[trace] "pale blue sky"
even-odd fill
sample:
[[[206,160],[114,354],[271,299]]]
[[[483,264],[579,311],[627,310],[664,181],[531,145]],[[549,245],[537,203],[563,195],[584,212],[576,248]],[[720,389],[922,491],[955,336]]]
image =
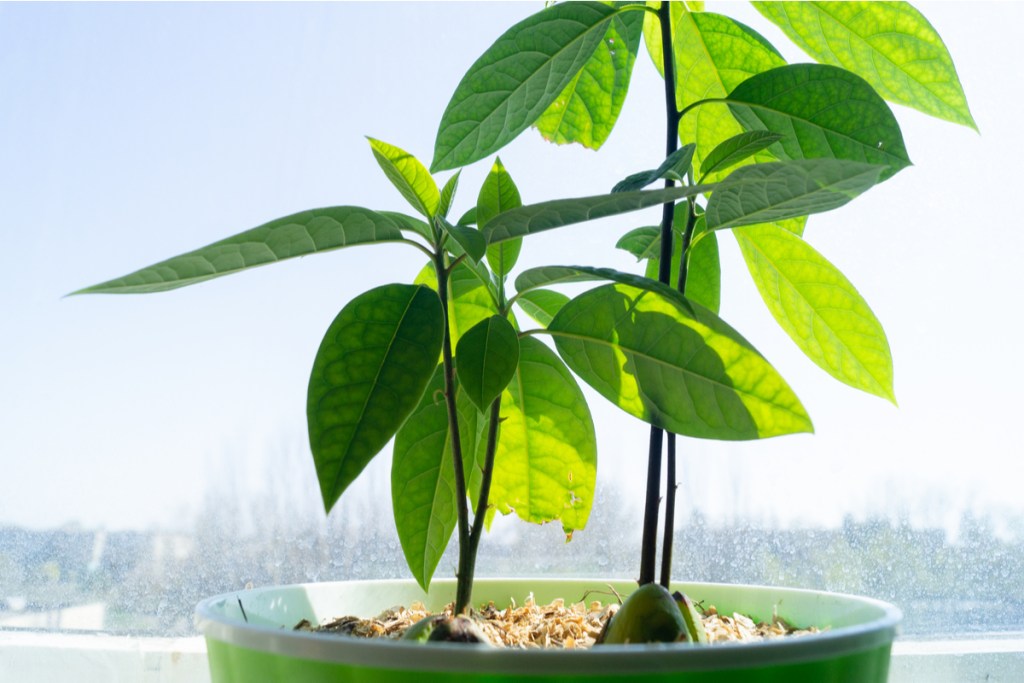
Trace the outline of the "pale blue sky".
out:
[[[327,326],[344,302],[370,286],[413,277],[422,260],[416,251],[384,245],[315,256],[156,296],[61,298],[64,294],[298,210],[338,203],[404,211],[402,200],[380,173],[362,136],[376,136],[429,160],[439,117],[461,75],[503,29],[541,4],[183,4],[0,4],[0,254],[2,329],[0,350],[0,524],[48,526],[74,521],[117,528],[182,523],[219,476],[237,477],[241,492],[260,490],[259,478],[283,449],[305,448],[305,386],[312,357]],[[1017,438],[1024,367],[1019,355],[1023,238],[1016,213],[1023,146],[1016,117],[1024,110],[1016,64],[1021,4],[957,3],[919,4],[950,47],[982,135],[896,107],[914,166],[838,212],[812,218],[806,237],[855,282],[887,329],[895,360],[898,408],[838,384],[804,359],[766,313],[729,237],[722,240],[726,278],[722,314],[778,366],[810,411],[818,433],[751,444],[684,443],[685,497],[717,518],[748,516],[796,524],[832,524],[847,514],[906,511],[917,523],[950,524],[968,507],[1006,519],[1024,514],[1019,489]],[[620,124],[601,153],[551,146],[528,132],[500,153],[527,202],[602,192],[627,173],[656,165],[663,146],[660,82],[642,53]],[[632,259],[611,247],[624,229],[657,221],[652,215],[567,229],[526,242],[522,266],[563,261],[632,268]],[[639,501],[646,428],[595,399],[602,482],[621,481]],[[761,32],[794,62],[805,58],[747,4],[709,3],[707,9],[733,15]],[[457,214],[472,205],[487,162],[464,171]],[[311,487],[312,464],[302,459],[297,478]]]

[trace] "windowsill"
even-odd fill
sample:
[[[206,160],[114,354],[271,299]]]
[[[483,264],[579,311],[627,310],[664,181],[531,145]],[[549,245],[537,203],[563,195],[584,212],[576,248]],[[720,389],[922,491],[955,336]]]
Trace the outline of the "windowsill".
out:
[[[73,671],[75,683],[108,683],[112,681],[131,681],[139,683],[209,683],[204,640],[199,636],[175,638],[120,636],[82,633],[58,633],[28,630],[0,630],[0,680],[14,680],[26,683],[65,679]],[[889,683],[964,683],[1024,680],[1024,640],[1019,633],[1008,636],[961,640],[897,641],[894,646]]]

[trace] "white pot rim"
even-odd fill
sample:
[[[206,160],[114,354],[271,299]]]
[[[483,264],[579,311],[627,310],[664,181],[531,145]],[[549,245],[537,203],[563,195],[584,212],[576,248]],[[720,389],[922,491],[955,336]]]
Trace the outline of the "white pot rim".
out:
[[[529,674],[651,672],[670,670],[704,670],[735,666],[752,667],[796,663],[858,653],[893,643],[903,614],[893,605],[869,598],[802,589],[707,583],[682,583],[672,585],[698,597],[704,592],[741,591],[757,593],[760,597],[774,596],[778,604],[787,599],[822,600],[833,605],[845,605],[872,614],[865,622],[830,629],[818,634],[748,643],[726,643],[709,646],[683,644],[608,645],[586,650],[508,649],[440,643],[424,644],[389,640],[349,638],[336,635],[293,630],[287,627],[248,623],[241,616],[239,602],[272,596],[274,592],[297,591],[320,593],[329,590],[408,589],[414,582],[406,580],[372,580],[277,586],[228,593],[206,599],[197,606],[195,623],[206,638],[238,647],[299,658],[373,668],[424,671],[482,672]],[[486,586],[512,584],[529,591],[531,586],[577,586],[584,581],[597,587],[615,583],[636,585],[633,581],[608,581],[600,579],[481,579],[476,582],[477,591]],[[439,589],[454,587],[454,580],[436,580]]]

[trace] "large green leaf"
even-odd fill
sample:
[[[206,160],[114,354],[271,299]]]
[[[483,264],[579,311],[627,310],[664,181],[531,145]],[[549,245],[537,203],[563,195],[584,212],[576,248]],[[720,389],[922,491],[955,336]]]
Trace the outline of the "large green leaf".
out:
[[[786,230],[775,226],[753,226],[733,230],[750,272],[768,308],[779,324],[810,359],[835,378],[851,386],[894,402],[892,358],[884,330],[866,302],[841,272],[801,238]]]
[[[885,99],[912,107],[932,116],[976,128],[952,60],[941,38],[923,15],[907,2],[756,2],[752,3],[761,13],[778,26],[800,47],[817,61],[845,68],[865,78]]]
[[[644,12],[630,11],[615,15],[608,24],[605,35],[583,67],[534,124],[544,138],[557,144],[578,143],[591,149],[598,149],[607,139],[617,119],[625,100],[641,36]]]
[[[492,219],[500,213],[522,206],[520,194],[516,185],[498,157],[482,186],[478,197],[476,211],[474,218],[481,229]],[[522,245],[522,239],[505,241],[499,244],[491,245],[487,248],[487,261],[493,271],[497,274],[499,281],[503,281],[517,261]]]
[[[393,284],[376,288],[360,295],[346,305],[329,327],[315,358],[308,388],[307,415],[310,442],[325,509],[330,510],[345,489],[392,437],[417,405],[435,369],[442,342],[444,319],[439,297],[427,288],[415,285]]]
[[[722,440],[749,440],[812,430],[810,419],[791,389],[766,360],[735,331],[707,309],[649,290],[616,283],[591,290],[565,304],[546,331],[553,335],[560,355],[575,373],[613,403],[635,417],[678,434]]]
[[[458,342],[455,359],[458,378],[462,389],[481,412],[485,412],[510,382],[518,365],[520,349],[518,334],[509,321],[500,315],[494,315],[469,329]]]
[[[656,12],[644,12],[643,35],[646,49],[658,73],[664,78],[664,69],[660,21]],[[704,12],[704,2],[688,0],[684,2],[674,1],[669,2],[671,18],[670,19],[672,26],[678,25],[681,14],[688,12]],[[646,5],[650,8],[656,10],[661,3],[657,0],[647,0]]]
[[[419,404],[396,434],[391,472],[392,507],[399,538],[408,566],[421,587],[427,590],[436,567],[448,544],[457,522],[457,500],[446,402],[438,394],[444,391],[443,366],[438,366]]]
[[[494,153],[537,120],[565,89],[599,46],[617,10],[597,2],[558,3],[532,15],[508,30],[472,65],[457,87],[442,117],[437,136],[432,170],[436,171],[464,166]]]
[[[118,278],[79,290],[72,294],[97,293],[150,293],[170,290],[250,268],[300,256],[366,243],[402,241],[403,236],[396,222],[385,215],[360,207],[341,206],[306,211],[284,217],[201,248],[163,261]]]
[[[741,167],[728,176],[710,198],[705,215],[708,229],[714,230],[783,220],[831,210],[840,207],[876,184],[886,170],[884,166],[834,159],[808,159],[791,161],[766,163]]]
[[[498,313],[498,306],[493,289],[486,278],[486,272],[481,265],[476,267],[466,262],[461,262],[455,266],[449,276],[449,322],[452,344],[456,345],[463,334],[478,323]],[[428,263],[420,272],[414,280],[415,284],[422,284],[436,291],[437,282],[433,264]]]
[[[529,205],[505,212],[494,218],[483,228],[488,245],[571,224],[635,211],[703,193],[714,189],[714,185],[696,185],[687,187],[675,187],[658,190],[625,192],[578,198],[556,200]]]
[[[490,501],[498,511],[507,514],[512,511],[526,521],[537,523],[560,520],[567,534],[584,527],[593,502],[596,473],[596,440],[593,422],[583,394],[567,368],[550,349],[538,340],[528,337],[521,339],[521,357],[516,375],[503,394],[500,412],[502,420],[497,450]]]
[[[397,147],[376,139],[368,137],[374,156],[387,177],[403,196],[415,209],[428,218],[432,218],[436,214],[440,201],[440,193],[434,180],[422,163],[409,153]]]
[[[760,34],[743,24],[723,15],[711,13],[682,13],[674,22],[673,49],[676,56],[677,105],[680,109],[700,100],[723,97],[749,77],[785,64],[785,60]],[[679,129],[680,139],[695,142],[694,166],[700,168],[710,153],[719,143],[744,131],[734,119],[727,106],[720,104],[706,104],[695,109],[681,119]],[[770,154],[763,152],[756,157],[760,161],[771,160]]]
[[[569,297],[559,292],[542,289],[535,289],[523,293],[516,298],[516,302],[524,312],[539,324],[546,327],[561,308],[569,301]]]
[[[836,158],[885,165],[884,180],[910,164],[898,122],[886,103],[864,79],[841,68],[816,64],[800,64],[780,67],[749,78],[734,89],[728,96],[731,110],[746,130],[766,130],[784,135],[782,139],[768,149],[780,159]]]

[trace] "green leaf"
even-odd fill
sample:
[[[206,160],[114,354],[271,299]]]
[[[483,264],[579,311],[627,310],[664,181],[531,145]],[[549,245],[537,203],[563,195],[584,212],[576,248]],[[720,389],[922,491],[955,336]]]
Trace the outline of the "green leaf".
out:
[[[609,279],[600,273],[601,269],[579,266],[543,266],[525,270],[516,278],[515,287],[520,296],[524,293],[539,287],[550,285],[562,284]]]
[[[608,24],[606,32],[596,49],[582,68],[534,124],[544,138],[557,144],[579,143],[588,148],[596,150],[606,141],[614,126],[626,97],[641,35],[644,11],[630,11],[615,15]]]
[[[412,155],[397,147],[373,138],[367,137],[374,156],[387,177],[409,203],[419,212],[428,218],[433,218],[437,211],[440,201],[440,195],[436,184],[427,169]]]
[[[454,267],[449,276],[449,310],[448,315],[452,345],[457,344],[463,334],[481,321],[498,313],[496,294],[483,266],[475,266],[464,261]],[[427,263],[413,282],[427,286],[436,291],[437,281],[433,264]]]
[[[687,187],[676,187],[657,190],[618,193],[577,198],[556,200],[529,205],[503,213],[491,220],[483,229],[489,245],[507,240],[571,224],[630,212],[700,194],[714,189],[714,185],[696,185]]]
[[[660,250],[660,226],[644,226],[629,231],[619,239],[615,246],[634,255],[638,261],[647,259],[656,258]]]
[[[721,270],[717,238],[714,232],[707,231],[704,216],[699,216],[696,222],[688,259],[685,295],[688,300],[701,304],[716,313],[720,311],[721,285]],[[660,259],[657,255],[660,250],[660,235],[657,235],[651,246],[656,256],[649,258],[644,276],[656,281],[659,275]],[[682,255],[682,240],[678,236],[673,242],[673,252],[670,270],[673,284],[677,283],[680,260]],[[685,205],[680,205],[677,209],[676,223],[686,222]]]
[[[659,75],[664,76],[663,56],[660,21],[655,12],[644,12],[643,35],[645,46]],[[671,14],[670,19],[672,26],[677,26],[682,15],[687,12],[704,12],[704,3],[689,1],[684,2],[672,1],[669,5]],[[646,6],[656,10],[661,3],[656,0],[648,0]]]
[[[476,214],[476,207],[473,207],[468,210],[458,219],[457,224],[460,225],[473,225],[477,223]]]
[[[599,46],[617,10],[597,2],[558,3],[529,17],[506,31],[470,68],[457,87],[442,117],[436,141],[432,170],[437,171],[468,165],[497,151],[538,119],[565,89]]]
[[[738,134],[724,141],[712,150],[705,159],[700,170],[701,176],[706,176],[714,172],[719,172],[725,170],[765,149],[775,142],[781,139],[781,135],[764,131],[756,130]]]
[[[385,215],[360,207],[340,206],[306,211],[287,216],[198,249],[163,261],[118,278],[73,292],[73,294],[96,293],[150,293],[170,290],[250,268],[304,255],[337,249],[358,244],[401,241],[403,237],[396,222]]]
[[[567,533],[584,527],[593,503],[597,461],[594,425],[584,395],[566,367],[548,347],[536,339],[526,337],[521,340],[520,362],[515,377],[503,394],[500,412],[502,419],[495,461],[490,501],[498,511],[507,514],[514,510],[520,518],[536,524],[559,519]]]
[[[639,190],[660,179],[669,179],[677,181],[685,181],[687,173],[690,167],[694,151],[694,145],[690,143],[681,147],[674,152],[656,169],[633,174],[616,184],[612,189],[612,193],[616,193]]]
[[[878,183],[887,167],[837,159],[809,159],[792,161],[767,163],[741,167],[728,176],[711,196],[705,213],[708,229],[715,230],[800,217],[838,208]]]
[[[894,402],[892,358],[884,330],[866,302],[841,272],[801,238],[784,229],[773,226],[753,226],[733,231],[752,277],[768,308],[779,324],[810,359],[835,378],[853,387]]]
[[[508,320],[499,315],[494,315],[476,325],[465,333],[458,342],[455,360],[460,385],[470,399],[481,412],[486,411],[512,379],[518,365],[520,349],[518,335]]]
[[[475,263],[479,263],[487,251],[487,245],[484,237],[479,230],[471,227],[459,225],[453,225],[446,220],[438,216],[435,220],[444,232],[456,242],[464,253]]]
[[[457,524],[457,500],[446,402],[443,397],[444,385],[443,366],[439,365],[417,407],[396,434],[391,474],[393,512],[402,548],[411,571],[424,590],[428,588],[431,578]],[[466,396],[455,378],[455,389],[464,471],[471,499],[475,504],[480,488],[484,455],[486,419]]]
[[[882,179],[886,179],[910,164],[898,123],[888,106],[866,81],[856,75],[837,67],[814,64],[801,64],[780,67],[749,78],[734,89],[728,96],[730,109],[746,130],[761,129],[783,134],[783,138],[768,149],[779,159],[836,158],[886,166]]]
[[[721,270],[719,248],[716,233],[706,230],[705,218],[698,217],[688,259],[686,287],[686,297],[692,301],[696,302],[716,313],[720,312],[721,296]]]
[[[443,218],[447,218],[457,190],[459,180],[461,173],[460,169],[448,180],[441,191],[437,213]]]
[[[429,244],[434,244],[434,237],[429,224],[421,220],[401,213],[388,211],[380,211],[379,213],[393,220],[400,229],[407,232],[411,232],[425,238]]]
[[[475,219],[481,229],[498,214],[522,206],[520,194],[517,187],[498,157],[482,186],[478,198]],[[487,251],[487,262],[496,274],[502,282],[514,266],[518,258],[522,244],[521,239],[488,246]]]
[[[771,44],[753,29],[728,17],[712,13],[682,13],[674,23],[673,46],[676,59],[677,89],[677,106],[681,109],[700,100],[724,97],[746,79],[756,74],[784,65],[785,61]],[[719,143],[744,131],[723,104],[705,104],[681,118],[679,129],[680,139],[695,142],[694,167],[702,167],[706,158]],[[763,152],[755,158],[759,161],[772,161],[770,153]]]
[[[791,389],[766,360],[735,331],[708,310],[650,290],[615,283],[590,290],[566,304],[548,327],[559,353],[573,371],[605,397],[631,415],[678,434],[721,440],[748,440],[812,430],[810,419]]]
[[[417,405],[435,369],[441,348],[444,320],[439,297],[423,286],[392,284],[373,289],[358,296],[345,306],[329,327],[315,358],[308,389],[307,412],[310,442],[325,509],[329,511],[346,488],[392,437]]]
[[[564,304],[569,301],[569,297],[559,292],[541,289],[536,289],[525,292],[517,297],[516,301],[523,311],[535,321],[541,325],[546,327]]]
[[[923,15],[907,2],[753,2],[754,6],[815,60],[847,69],[866,79],[885,99],[912,107],[932,116],[977,129],[952,60],[941,38]]]
[[[444,391],[443,366],[438,366],[419,404],[396,434],[391,472],[392,507],[399,538],[407,563],[413,575],[424,590],[428,589],[432,576],[457,524],[457,499],[446,403],[440,393]]]

